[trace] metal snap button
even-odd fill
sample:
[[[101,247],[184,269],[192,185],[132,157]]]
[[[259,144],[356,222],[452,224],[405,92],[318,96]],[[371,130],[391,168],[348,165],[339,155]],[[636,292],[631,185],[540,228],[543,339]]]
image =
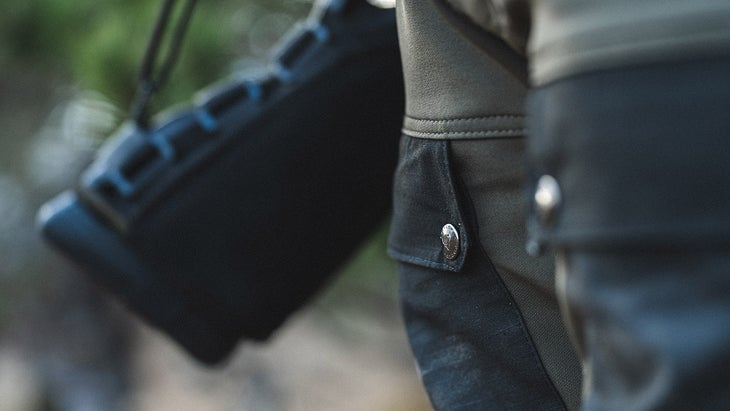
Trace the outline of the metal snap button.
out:
[[[560,205],[562,201],[562,194],[558,183],[556,179],[549,175],[542,175],[538,181],[536,190],[534,196],[534,200],[539,218],[542,223],[545,224],[549,223],[552,219],[556,210]]]
[[[442,246],[442,250],[446,258],[450,260],[455,260],[458,254],[460,246],[460,242],[458,232],[455,227],[451,224],[445,224],[442,229],[440,235]]]

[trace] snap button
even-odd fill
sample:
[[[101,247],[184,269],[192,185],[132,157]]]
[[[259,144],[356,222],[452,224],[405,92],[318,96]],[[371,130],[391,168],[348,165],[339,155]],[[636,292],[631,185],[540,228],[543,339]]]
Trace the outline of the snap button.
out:
[[[445,257],[450,260],[454,260],[458,255],[460,246],[460,242],[458,232],[455,227],[451,224],[445,224],[442,229],[440,236],[442,245],[442,249]]]
[[[545,224],[550,222],[556,210],[560,205],[562,201],[561,191],[558,183],[556,179],[549,175],[544,175],[539,178],[534,196],[534,200],[537,212],[541,222]]]

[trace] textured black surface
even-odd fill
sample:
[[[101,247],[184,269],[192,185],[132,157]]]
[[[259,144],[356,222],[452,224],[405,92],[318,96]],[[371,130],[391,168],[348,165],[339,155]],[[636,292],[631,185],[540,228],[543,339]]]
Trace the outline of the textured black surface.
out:
[[[240,337],[264,339],[294,310],[301,306],[379,223],[390,209],[390,191],[404,106],[402,80],[393,10],[379,10],[360,1],[358,6],[344,14],[335,10],[323,14],[325,29],[309,21],[320,35],[308,51],[297,50],[298,61],[287,61],[286,73],[276,64],[270,75],[234,85],[190,110],[171,115],[152,131],[127,130],[109,144],[82,180],[76,195],[68,195],[43,213],[43,233],[58,248],[127,302],[130,307],[168,334],[200,360],[211,363],[222,360]],[[302,45],[296,39],[288,44]]]

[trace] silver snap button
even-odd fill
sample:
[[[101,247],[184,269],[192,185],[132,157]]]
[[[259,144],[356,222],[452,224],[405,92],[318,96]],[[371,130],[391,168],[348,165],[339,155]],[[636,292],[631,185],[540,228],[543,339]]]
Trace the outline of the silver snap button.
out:
[[[451,224],[445,224],[442,229],[440,236],[442,245],[442,249],[445,257],[450,260],[454,260],[458,255],[460,246],[460,242],[458,232],[455,227]]]
[[[558,183],[556,179],[549,175],[542,175],[538,181],[534,197],[534,200],[541,223],[549,223],[553,216],[556,210],[560,205],[562,201],[561,191]]]

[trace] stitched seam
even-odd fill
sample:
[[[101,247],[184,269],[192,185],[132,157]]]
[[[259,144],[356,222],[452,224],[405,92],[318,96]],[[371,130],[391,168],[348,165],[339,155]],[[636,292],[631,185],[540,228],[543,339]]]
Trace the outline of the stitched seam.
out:
[[[480,134],[484,133],[487,134],[491,133],[508,132],[523,132],[527,129],[498,129],[475,131],[455,131],[433,132],[420,131],[414,130],[404,129],[404,131],[409,131],[422,134],[431,134],[435,135],[448,134],[458,135],[469,134]]]
[[[473,121],[495,119],[518,119],[527,117],[523,115],[503,114],[497,115],[491,115],[471,117],[458,118],[442,119],[426,119],[413,117],[409,116],[405,116],[406,120],[411,120],[419,122],[434,123],[445,123],[461,121]]]
[[[498,135],[502,133],[526,133],[527,130],[523,128],[519,129],[498,129],[475,131],[454,131],[432,132],[420,131],[403,128],[402,132],[409,135],[432,135],[437,136],[444,135],[446,136],[451,135],[455,136],[464,135],[473,135],[477,136],[484,135]]]
[[[493,273],[496,277],[496,283],[503,296],[512,303],[511,308],[516,314],[518,323],[514,325],[519,331],[522,337],[523,342],[527,345],[527,349],[530,353],[535,364],[546,383],[552,388],[552,393],[558,404],[558,408],[552,408],[565,411],[567,408],[564,401],[553,380],[548,373],[544,362],[538,350],[535,342],[529,330],[523,315],[522,311],[517,304],[517,302],[504,281],[501,274],[494,264],[486,251],[478,233],[480,228],[478,222],[474,220],[473,224],[477,227],[477,237],[479,242],[478,247],[483,257],[492,269]],[[475,207],[472,199],[471,201],[471,207]],[[511,329],[511,326],[506,329]]]
[[[521,309],[519,307],[516,300],[510,291],[502,277],[502,275],[489,256],[482,241],[480,233],[481,228],[478,220],[475,201],[470,194],[469,190],[465,188],[462,192],[464,199],[464,206],[470,208],[470,213],[467,214],[464,224],[473,230],[476,243],[474,246],[489,267],[490,267],[498,288],[502,296],[511,303],[512,312],[516,314],[517,323],[502,330],[511,329],[516,326],[522,336],[522,340],[527,346],[527,350],[532,355],[532,360],[546,383],[552,390],[553,397],[557,400],[557,408],[550,408],[563,411],[567,410],[565,403],[553,380],[548,373],[544,362],[538,350],[535,342],[529,330]],[[458,174],[455,178],[461,178]],[[458,173],[458,169],[453,172]]]
[[[389,254],[396,259],[402,262],[424,266],[429,268],[441,270],[446,271],[450,271],[454,272],[458,270],[458,268],[445,263],[440,263],[435,261],[422,258],[416,256],[407,252],[402,252],[397,250],[391,246],[388,250]]]

